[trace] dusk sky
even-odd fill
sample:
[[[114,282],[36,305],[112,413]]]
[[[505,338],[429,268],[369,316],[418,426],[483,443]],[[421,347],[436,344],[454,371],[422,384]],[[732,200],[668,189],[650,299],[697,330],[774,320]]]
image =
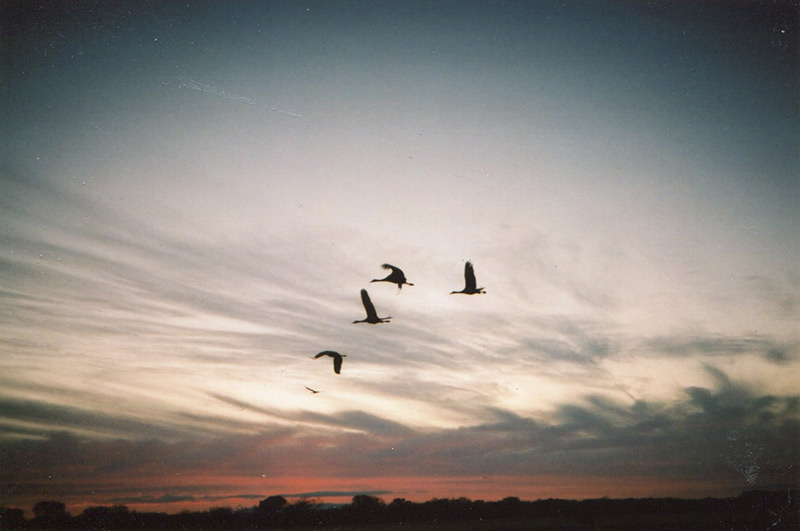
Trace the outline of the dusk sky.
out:
[[[355,493],[422,501],[437,497],[504,499],[737,495],[740,491],[800,484],[800,77],[797,5],[768,2],[100,2],[3,2],[0,177],[0,505],[29,510],[37,500],[60,500],[76,515],[87,506],[122,504],[148,512],[250,506],[271,494],[346,503]],[[486,295],[450,295],[463,287],[465,262],[471,261]],[[413,287],[374,282],[387,262],[402,268]],[[351,324],[365,317],[359,290],[365,289],[387,324]],[[346,354],[341,374],[334,374],[330,358],[310,359],[324,349]]]

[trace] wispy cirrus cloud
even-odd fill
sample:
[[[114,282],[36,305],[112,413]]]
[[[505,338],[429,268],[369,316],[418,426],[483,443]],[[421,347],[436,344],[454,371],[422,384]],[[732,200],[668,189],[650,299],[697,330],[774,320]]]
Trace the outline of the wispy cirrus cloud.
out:
[[[635,350],[639,355],[691,357],[711,358],[723,356],[732,356],[736,357],[753,356],[775,364],[785,364],[795,359],[800,351],[800,343],[784,341],[761,336],[724,336],[716,334],[661,337],[651,338],[641,341],[641,349]]]
[[[0,444],[19,461],[5,460],[10,504],[15,494],[121,499],[139,491],[150,508],[242,493],[389,491],[457,495],[488,492],[489,476],[503,477],[510,495],[532,495],[571,484],[634,494],[710,494],[724,488],[784,482],[797,415],[793,405],[798,369],[797,174],[796,78],[793,16],[785,8],[607,7],[458,6],[445,17],[389,5],[209,5],[82,9],[21,4],[10,12],[6,134],[0,166]],[[352,325],[365,313],[358,294],[367,288],[380,314],[395,316],[387,325]],[[413,287],[372,284],[386,261],[403,268]],[[464,261],[472,260],[485,296],[449,295],[463,285]],[[310,356],[329,348],[348,355],[341,375]]]
[[[38,441],[3,441],[3,478],[8,487],[32,495],[42,488],[34,487],[46,471],[72,465],[73,475],[60,479],[61,488],[53,493],[66,497],[78,495],[86,481],[123,489],[131,476],[145,468],[165,489],[168,484],[176,504],[199,490],[216,499],[238,496],[203,481],[192,486],[192,482],[205,477],[231,478],[263,475],[273,492],[293,492],[279,487],[287,474],[303,477],[311,484],[329,484],[349,478],[434,476],[457,483],[462,476],[570,475],[581,473],[587,478],[628,478],[632,481],[655,474],[677,490],[684,483],[718,480],[717,494],[751,486],[792,484],[800,458],[796,444],[800,431],[800,397],[761,395],[728,378],[724,372],[711,366],[707,370],[717,383],[713,388],[687,387],[683,398],[675,401],[622,403],[593,395],[562,406],[536,419],[504,410],[486,410],[492,421],[455,429],[418,430],[359,411],[332,414],[298,414],[296,426],[264,425],[264,432],[250,435],[210,436],[172,441],[116,439],[104,441],[52,432]],[[586,495],[603,495],[603,482],[586,479]],[[171,501],[151,491],[142,503]],[[176,472],[189,479],[178,482],[167,479]],[[322,490],[307,490],[304,495],[326,496]],[[387,493],[378,487],[357,492]],[[119,502],[120,496],[109,496],[109,501]]]

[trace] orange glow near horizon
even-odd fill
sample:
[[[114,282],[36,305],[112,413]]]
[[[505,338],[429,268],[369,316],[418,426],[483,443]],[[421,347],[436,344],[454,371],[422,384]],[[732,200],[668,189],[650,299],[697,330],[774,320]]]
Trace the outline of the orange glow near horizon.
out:
[[[181,478],[186,487],[182,487],[173,480],[171,487],[165,487],[162,492],[178,497],[190,496],[196,499],[175,502],[111,503],[102,501],[64,500],[70,513],[75,517],[88,507],[122,505],[139,512],[179,513],[185,511],[205,511],[213,508],[226,507],[236,510],[256,507],[261,500],[274,495],[282,495],[291,503],[303,498],[316,503],[350,503],[354,494],[365,493],[381,499],[388,504],[397,497],[418,503],[438,498],[466,498],[472,500],[497,501],[507,497],[516,497],[525,501],[548,499],[640,498],[663,497],[691,498],[736,496],[741,490],[733,486],[725,487],[711,481],[656,481],[648,477],[596,477],[588,481],[585,477],[553,476],[522,477],[518,476],[401,477],[339,478],[293,477],[250,477],[186,475]],[[31,500],[29,507],[24,507],[27,515],[32,516],[30,510],[34,503],[47,497]],[[230,485],[236,485],[236,493],[232,492]],[[128,497],[134,497],[137,493],[133,490]]]

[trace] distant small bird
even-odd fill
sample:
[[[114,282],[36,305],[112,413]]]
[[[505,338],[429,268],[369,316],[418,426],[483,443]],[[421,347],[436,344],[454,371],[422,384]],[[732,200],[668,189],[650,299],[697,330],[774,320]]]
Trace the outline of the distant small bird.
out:
[[[367,323],[373,324],[389,322],[390,317],[386,317],[382,318],[377,316],[377,314],[366,289],[361,289],[361,299],[367,314],[367,318],[363,320],[359,320],[353,321],[353,324],[366,322]]]
[[[343,360],[342,358],[347,356],[346,355],[342,355],[334,351],[322,351],[315,355],[312,359],[317,359],[323,356],[329,356],[333,358],[333,369],[336,374],[340,374],[340,372]],[[313,392],[317,392],[310,389]]]
[[[317,394],[321,392],[319,391],[315,390],[307,386],[304,387],[313,394]]]
[[[398,289],[402,289],[403,283],[413,287],[414,284],[408,282],[402,270],[392,265],[388,264],[383,264],[382,268],[393,271],[386,278],[380,279],[374,279],[370,282],[389,282],[394,283],[398,285]]]
[[[473,267],[470,261],[466,261],[464,274],[465,278],[465,288],[460,291],[452,291],[451,294],[461,293],[470,295],[475,294],[485,294],[484,287],[476,288],[476,280]]]

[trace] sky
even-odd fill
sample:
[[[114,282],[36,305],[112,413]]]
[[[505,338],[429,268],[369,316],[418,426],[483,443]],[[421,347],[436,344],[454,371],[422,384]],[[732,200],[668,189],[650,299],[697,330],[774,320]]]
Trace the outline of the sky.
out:
[[[718,497],[800,484],[800,76],[798,7],[790,2],[314,2],[83,2],[4,2],[2,19],[2,130],[0,178],[0,505],[28,510],[39,500],[62,500],[74,515],[89,506],[122,504],[137,510],[177,511],[254,505],[271,494],[346,503],[355,493],[420,501],[438,498]],[[400,267],[414,287],[369,282],[385,276],[384,262]],[[472,261],[483,295],[450,294],[463,288],[465,262]],[[389,323],[363,324],[362,288]],[[334,374],[330,358],[310,359],[324,349],[346,354],[341,374]]]

